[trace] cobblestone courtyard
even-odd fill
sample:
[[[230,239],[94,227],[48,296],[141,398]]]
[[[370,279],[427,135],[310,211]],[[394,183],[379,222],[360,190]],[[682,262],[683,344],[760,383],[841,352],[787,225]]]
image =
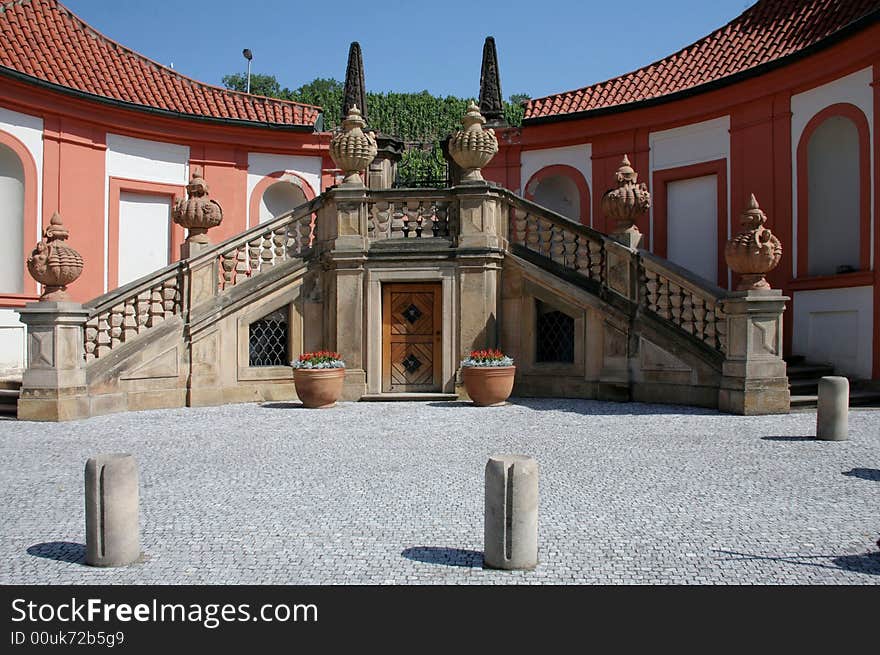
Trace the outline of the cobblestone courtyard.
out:
[[[0,472],[3,519],[0,523],[0,583],[96,584],[239,583],[311,584],[382,583],[805,583],[878,584],[880,560],[875,542],[880,534],[880,410],[852,411],[849,442],[815,442],[815,412],[776,417],[736,417],[682,407],[566,400],[518,400],[504,408],[475,408],[463,403],[344,403],[329,411],[303,410],[295,403],[248,404],[121,414],[62,424],[0,421]],[[517,451],[535,456],[540,465],[539,568],[530,572],[504,572],[482,569],[483,470],[488,454]],[[103,570],[84,566],[83,465],[89,456],[103,452],[133,452],[140,466],[143,561],[129,567]]]

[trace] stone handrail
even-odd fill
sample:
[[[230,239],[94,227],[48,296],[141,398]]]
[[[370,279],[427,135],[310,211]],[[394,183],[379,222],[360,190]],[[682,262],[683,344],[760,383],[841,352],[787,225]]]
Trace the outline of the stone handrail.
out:
[[[448,238],[457,231],[452,224],[451,209],[453,205],[453,197],[445,190],[423,189],[396,189],[371,191],[368,198],[368,236],[371,241],[392,238]]]
[[[218,293],[245,280],[253,278],[288,260],[301,258],[311,246],[315,235],[315,215],[323,203],[323,195],[314,199],[281,216],[260,224],[197,255],[188,261],[189,269],[195,270],[214,263],[218,263]]]
[[[89,362],[106,355],[115,348],[173,317],[183,314],[189,301],[188,292],[194,272],[207,269],[216,286],[210,294],[220,293],[238,283],[256,276],[285,261],[303,256],[311,245],[314,233],[314,215],[321,206],[323,200],[319,197],[281,216],[261,224],[210,248],[189,259],[176,262],[105,294],[83,305],[89,312],[83,334],[85,360]]]
[[[639,251],[640,267],[639,294],[640,304],[643,308],[672,323],[714,349],[725,354],[727,325],[722,307],[727,291],[685,269],[645,251]]]
[[[605,243],[608,239],[605,235],[593,229],[574,222],[550,210],[504,190],[503,194],[510,210],[509,219],[508,240],[572,270],[589,279],[601,284],[604,280],[605,256]]]
[[[683,330],[713,349],[722,353],[726,352],[726,327],[722,305],[729,292],[685,269],[643,250],[633,250],[617,242],[607,235],[585,226],[509,192],[502,192],[510,209],[509,224],[509,241],[545,257],[599,284],[609,291],[621,295],[630,296],[608,282],[609,249],[613,249],[618,266],[622,258],[628,258],[637,265],[638,276],[632,300],[643,310],[647,311]]]

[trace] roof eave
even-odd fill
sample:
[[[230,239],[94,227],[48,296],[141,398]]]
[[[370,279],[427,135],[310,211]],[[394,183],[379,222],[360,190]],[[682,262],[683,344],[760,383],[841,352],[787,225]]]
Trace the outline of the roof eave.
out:
[[[640,109],[675,101],[711,91],[758,76],[806,57],[827,48],[880,21],[880,8],[856,20],[817,42],[800,50],[757,66],[703,84],[653,98],[588,110],[523,119],[522,126],[528,126],[583,119]]]
[[[315,124],[310,125],[298,124],[286,124],[217,117],[186,113],[139,104],[93,94],[38,78],[8,67],[0,66],[0,74],[31,84],[57,92],[90,101],[159,116],[178,118],[213,124],[243,127],[250,127],[295,132],[315,133]]]

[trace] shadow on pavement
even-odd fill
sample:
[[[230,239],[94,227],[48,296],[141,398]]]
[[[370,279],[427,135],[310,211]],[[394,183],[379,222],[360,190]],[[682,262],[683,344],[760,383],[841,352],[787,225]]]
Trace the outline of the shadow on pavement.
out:
[[[854,468],[849,471],[842,473],[843,475],[876,482],[880,480],[880,469],[864,468]]]
[[[33,556],[65,562],[85,565],[86,546],[80,543],[61,541],[54,542],[45,542],[33,545],[27,548],[27,553]]]
[[[425,563],[459,567],[483,568],[483,553],[479,551],[467,550],[454,548],[421,546],[408,548],[402,551],[401,555],[408,559]]]
[[[848,555],[790,555],[766,556],[723,550],[713,551],[723,555],[730,555],[726,559],[730,561],[769,561],[836,570],[841,569],[849,571],[874,575],[880,575],[880,552],[872,552]]]
[[[762,440],[773,441],[781,441],[785,442],[796,441],[816,441],[815,437],[809,436],[766,436],[761,438]]]

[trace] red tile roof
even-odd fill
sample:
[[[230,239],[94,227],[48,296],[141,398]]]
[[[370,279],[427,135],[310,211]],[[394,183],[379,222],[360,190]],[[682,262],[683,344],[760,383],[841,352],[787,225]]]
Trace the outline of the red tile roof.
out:
[[[526,104],[525,121],[612,108],[654,99],[692,89],[733,76],[797,53],[817,44],[849,25],[863,18],[874,20],[880,7],[880,0],[761,0],[728,24],[693,44],[655,63],[613,79],[576,90],[531,100]]]
[[[20,74],[82,93],[147,109],[171,112],[191,117],[260,123],[275,126],[313,126],[321,111],[319,107],[231,91],[191,79],[153,61],[117,43],[98,32],[55,0],[0,0],[0,73],[15,71]]]

